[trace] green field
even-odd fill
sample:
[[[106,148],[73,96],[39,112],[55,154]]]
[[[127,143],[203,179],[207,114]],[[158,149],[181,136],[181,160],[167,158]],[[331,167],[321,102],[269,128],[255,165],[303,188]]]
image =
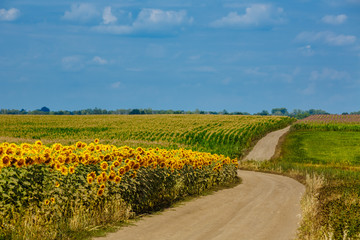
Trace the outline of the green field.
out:
[[[303,214],[303,219],[297,239],[360,239],[360,140],[359,123],[327,123],[311,122],[305,123],[303,122],[293,125],[290,132],[284,139],[282,144],[280,157],[267,162],[260,163],[250,162],[243,162],[240,167],[244,169],[250,169],[278,173],[294,177],[306,185],[307,191],[302,201]]]
[[[284,157],[294,162],[303,164],[322,165],[338,167],[356,166],[360,166],[360,132],[330,131],[320,131],[316,130],[312,131],[303,131],[299,130],[294,132],[288,136],[287,140],[284,145]]]
[[[169,149],[176,149],[181,147],[199,151],[223,154],[236,158],[249,148],[253,142],[271,131],[283,128],[295,120],[289,117],[267,116],[243,116],[211,115],[108,115],[74,116],[20,116],[0,115],[0,142],[32,143],[36,140],[40,140],[46,144],[60,143],[65,144],[73,144],[78,141],[91,142],[96,138],[100,139],[101,143],[112,144],[117,146],[126,145],[132,147],[157,147]]]

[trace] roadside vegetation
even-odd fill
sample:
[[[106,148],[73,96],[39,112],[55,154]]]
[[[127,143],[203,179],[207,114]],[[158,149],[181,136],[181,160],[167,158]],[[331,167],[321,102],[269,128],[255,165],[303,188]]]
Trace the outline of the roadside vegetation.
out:
[[[299,229],[298,239],[360,239],[360,124],[358,116],[331,116],[319,116],[312,119],[306,119],[293,125],[290,132],[283,140],[279,157],[266,162],[241,162],[240,168],[280,173],[297,179],[306,185],[307,191],[302,201],[303,220]]]

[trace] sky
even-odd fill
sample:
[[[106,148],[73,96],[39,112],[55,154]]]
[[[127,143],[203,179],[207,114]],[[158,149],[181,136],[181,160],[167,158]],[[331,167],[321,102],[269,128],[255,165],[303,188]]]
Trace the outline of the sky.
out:
[[[205,1],[185,0],[91,0],[87,1],[11,0],[1,0],[0,8],[0,108],[33,110],[46,106],[52,110],[76,110],[96,107],[110,110],[136,108],[219,111],[240,111],[254,113],[278,107],[285,107],[289,110],[298,109],[323,109],[332,113],[360,111],[360,0],[291,0],[268,1],[210,0]]]

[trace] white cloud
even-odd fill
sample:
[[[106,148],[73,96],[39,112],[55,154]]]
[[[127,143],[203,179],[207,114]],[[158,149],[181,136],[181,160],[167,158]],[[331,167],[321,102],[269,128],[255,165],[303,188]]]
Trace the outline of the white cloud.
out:
[[[308,45],[298,48],[298,50],[303,56],[307,56],[308,57],[313,56],[315,52],[312,49],[311,45]]]
[[[339,80],[343,81],[351,79],[350,78],[350,76],[348,72],[344,71],[338,71],[334,69],[326,68],[324,68],[320,71],[312,71],[310,74],[310,78],[308,78],[312,81],[320,81],[324,80],[329,81]]]
[[[122,85],[123,84],[119,81],[117,82],[115,82],[111,84],[111,88],[116,89],[121,87]]]
[[[69,56],[63,57],[61,63],[62,61],[62,66],[64,70],[69,71],[77,71],[81,70],[84,66],[84,64],[83,60],[81,56],[73,55],[74,56]]]
[[[316,90],[316,86],[315,83],[312,82],[311,84],[310,82],[306,88],[302,90],[302,93],[305,95],[311,95],[315,94]]]
[[[213,73],[218,71],[214,68],[210,66],[198,66],[200,67],[196,67],[191,70],[198,72]]]
[[[92,62],[100,65],[104,65],[108,63],[108,62],[107,60],[102,58],[98,56],[95,56],[92,60]]]
[[[256,26],[276,24],[283,22],[283,20],[281,17],[283,10],[282,8],[277,8],[269,4],[254,4],[246,8],[245,14],[240,15],[236,12],[231,12],[226,16],[211,23],[211,27],[226,27],[228,26],[233,27]]]
[[[0,9],[0,21],[11,21],[15,20],[19,17],[20,13],[21,12],[17,9],[15,8],[11,8],[8,10],[4,9]]]
[[[142,32],[154,32],[170,30],[183,25],[192,23],[193,19],[188,17],[186,11],[165,11],[158,9],[142,9],[135,20],[131,25],[112,25],[108,26],[102,25],[94,27],[94,30],[101,32],[117,34],[132,34]]]
[[[117,19],[114,15],[112,15],[111,11],[111,7],[109,6],[104,8],[102,19],[103,17],[103,23],[106,24],[114,23],[118,20]]]
[[[347,16],[344,14],[340,14],[342,15],[333,16],[335,15],[327,15],[322,18],[322,20],[323,22],[328,24],[339,25],[343,23],[347,20]]]
[[[321,32],[303,32],[299,34],[296,38],[296,40],[304,42],[323,42],[329,45],[340,46],[347,45],[355,43],[356,39],[356,37],[351,35],[344,35],[342,34],[338,35],[332,32],[328,31],[323,31]]]
[[[268,73],[261,71],[259,67],[252,67],[254,68],[250,68],[244,69],[244,72],[249,75],[258,76],[267,76],[268,74]]]
[[[63,17],[63,19],[67,20],[78,21],[87,21],[99,15],[99,13],[95,6],[91,4],[85,3],[82,3],[78,4],[73,4],[71,5],[71,9],[70,11],[66,11]]]

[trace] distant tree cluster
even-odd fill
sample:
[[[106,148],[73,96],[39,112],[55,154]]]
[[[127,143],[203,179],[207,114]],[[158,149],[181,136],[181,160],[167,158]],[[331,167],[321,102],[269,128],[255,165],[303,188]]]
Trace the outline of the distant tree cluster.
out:
[[[23,115],[27,114],[32,115],[138,115],[161,114],[199,114],[222,115],[251,115],[250,113],[237,111],[233,112],[229,112],[225,109],[219,112],[213,111],[204,111],[197,109],[195,111],[173,110],[152,110],[151,108],[143,109],[125,109],[109,110],[97,108],[91,109],[87,109],[71,111],[65,110],[55,111],[51,111],[48,107],[44,107],[31,111],[27,111],[24,109],[19,110],[13,109],[0,109],[0,114],[17,115]],[[293,117],[298,119],[302,119],[312,115],[327,114],[331,114],[321,109],[312,109],[304,111],[305,110],[296,109],[289,113],[286,108],[273,108],[270,113],[266,110],[253,114],[254,115],[260,115],[265,116],[269,115],[280,116],[286,116]],[[360,111],[348,113],[346,112],[342,113],[343,115],[352,114],[360,114]]]
[[[273,108],[271,111],[271,115],[268,111],[264,110],[261,112],[254,114],[255,115],[267,115],[286,116],[293,117],[298,119],[302,119],[307,117],[311,115],[322,115],[331,114],[321,109],[312,109],[304,111],[305,110],[295,109],[289,113],[287,109],[285,108]]]

